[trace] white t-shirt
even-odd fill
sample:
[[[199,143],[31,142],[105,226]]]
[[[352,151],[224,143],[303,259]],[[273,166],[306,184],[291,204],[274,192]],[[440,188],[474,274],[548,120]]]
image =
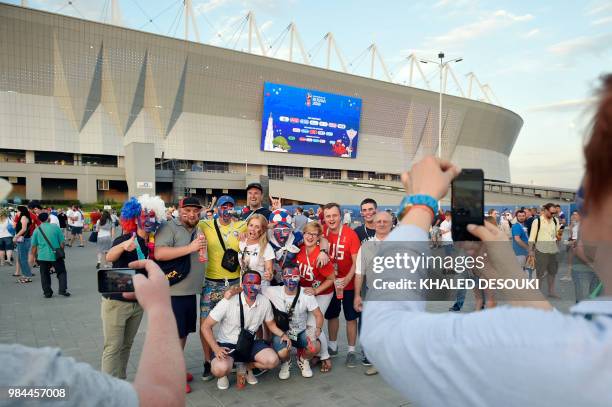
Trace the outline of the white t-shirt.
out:
[[[4,221],[0,221],[0,238],[12,237],[12,236],[8,231],[8,227],[10,222],[8,218],[8,216]]]
[[[259,243],[247,245],[247,242],[240,241],[239,246],[240,251],[239,256],[240,263],[243,269],[249,268],[251,270],[257,271],[262,277],[265,270],[265,261],[274,260],[275,258],[274,250],[270,244],[266,245],[263,255],[259,257],[260,251],[260,247]],[[269,285],[270,282],[266,280],[262,280],[262,285]]]
[[[219,329],[217,337],[218,342],[225,343],[236,344],[241,330],[240,321],[240,313],[239,296],[237,294],[228,300],[224,298],[210,311],[209,316],[219,323]],[[252,307],[247,304],[244,293],[239,293],[242,300],[245,324],[245,329],[255,333],[264,321],[269,321],[273,320],[273,315],[272,308],[268,299],[262,295],[258,295]]]
[[[70,226],[79,227],[83,227],[83,215],[80,210],[72,211],[74,210],[69,210],[67,214],[68,218],[68,223]],[[75,220],[71,219],[73,218],[78,218]]]
[[[60,223],[58,218],[57,216],[53,214],[49,214],[49,223],[57,225],[59,227],[60,227]]]
[[[578,223],[574,223],[571,229],[571,239],[574,240],[578,240],[579,230],[580,224]]]
[[[362,255],[362,248],[365,246],[363,245],[368,243],[364,242],[360,248],[357,255],[355,270],[355,274],[363,275],[362,267],[361,263],[362,263],[361,259]],[[375,235],[367,240],[367,242],[380,242],[381,240]]]
[[[440,227],[441,235],[441,241],[444,242],[448,242],[453,243],[451,229],[452,224],[450,220],[445,220],[441,223]],[[448,231],[448,233],[441,234],[446,231]]]
[[[308,317],[308,313],[313,311],[319,307],[315,297],[311,295],[306,295],[302,290],[296,304],[290,323],[289,334],[297,335],[298,334],[306,329]],[[269,287],[262,287],[262,294],[267,297],[277,310],[287,313],[292,304],[295,296],[291,296],[286,294],[283,286],[273,286]]]

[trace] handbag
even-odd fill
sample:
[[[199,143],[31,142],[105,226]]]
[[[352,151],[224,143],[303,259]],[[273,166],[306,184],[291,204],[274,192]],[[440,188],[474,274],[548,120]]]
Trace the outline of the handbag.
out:
[[[221,263],[221,266],[225,269],[231,272],[237,272],[240,266],[238,252],[231,248],[227,249],[216,220],[215,219],[214,224],[217,235],[224,252]]]
[[[98,231],[92,231],[88,239],[89,242],[96,243],[98,239]]]
[[[65,258],[65,254],[64,250],[61,246],[57,248],[54,248],[47,237],[41,225],[41,227],[39,227],[39,229],[42,235],[46,242],[52,250],[54,253],[56,260],[54,261],[57,261]]]
[[[190,254],[189,254],[173,259],[165,261],[159,260],[155,260],[156,262],[164,273],[166,277],[169,282],[170,286],[174,285],[178,283],[186,278],[190,271],[191,265]],[[191,236],[190,243],[194,240],[196,233],[195,229]]]
[[[301,289],[298,285],[298,290],[290,307],[287,313],[279,310],[272,304],[272,308],[274,316],[274,320],[278,328],[285,332],[289,330],[290,325],[290,321],[292,317],[293,312],[298,300],[300,293]]]
[[[251,358],[251,354],[255,338],[254,334],[245,328],[243,305],[241,299],[242,295],[239,293],[240,315],[240,324],[241,328],[234,352],[235,360],[239,361],[248,362]]]

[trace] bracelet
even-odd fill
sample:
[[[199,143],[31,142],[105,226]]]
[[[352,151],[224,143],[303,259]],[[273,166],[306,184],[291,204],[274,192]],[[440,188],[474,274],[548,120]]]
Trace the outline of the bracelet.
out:
[[[411,195],[405,196],[401,202],[397,217],[400,220],[407,214],[411,207],[416,206],[424,206],[428,208],[431,212],[433,217],[435,217],[435,214],[438,208],[438,201],[434,198],[432,196],[420,194]]]

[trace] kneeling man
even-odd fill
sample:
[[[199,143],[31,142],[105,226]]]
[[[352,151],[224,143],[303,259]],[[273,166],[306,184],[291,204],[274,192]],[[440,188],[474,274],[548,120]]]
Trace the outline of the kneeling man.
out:
[[[263,293],[270,301],[274,307],[278,317],[278,312],[285,313],[289,323],[286,334],[291,340],[291,345],[297,349],[297,363],[303,377],[309,378],[313,375],[310,365],[310,359],[318,353],[320,348],[320,343],[317,339],[321,333],[324,320],[323,315],[314,296],[300,292],[300,272],[297,264],[285,264],[282,272],[283,286],[271,286],[263,288]],[[283,338],[274,332],[273,341],[273,346],[279,357],[283,361],[279,374],[279,378],[284,380],[290,378],[291,350],[288,344],[283,343]],[[307,328],[307,323],[310,313],[315,318],[316,326]],[[283,329],[278,323],[276,326]]]
[[[223,298],[210,312],[201,328],[203,336],[214,352],[214,358],[211,363],[211,373],[218,378],[217,387],[222,390],[229,388],[228,374],[231,372],[234,361],[248,364],[246,381],[250,384],[257,384],[257,379],[251,370],[255,367],[261,369],[273,369],[279,364],[279,359],[275,351],[263,340],[255,339],[249,357],[245,360],[238,358],[234,354],[241,330],[241,307],[244,317],[244,329],[254,334],[264,322],[268,328],[274,335],[278,335],[286,344],[290,344],[290,339],[275,324],[271,305],[267,298],[261,295],[261,277],[259,273],[252,271],[247,271],[242,278],[242,293],[230,298]],[[215,340],[212,328],[216,323],[220,324],[217,339]]]

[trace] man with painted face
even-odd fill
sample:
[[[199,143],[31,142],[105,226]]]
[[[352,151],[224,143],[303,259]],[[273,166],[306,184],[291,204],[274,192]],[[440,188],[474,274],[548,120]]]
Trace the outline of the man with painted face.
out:
[[[247,372],[246,381],[253,386],[258,382],[253,373],[253,368],[264,369],[271,369],[279,365],[279,359],[275,351],[264,341],[260,339],[255,339],[249,357],[245,359],[239,359],[234,353],[242,327],[240,313],[241,304],[244,317],[244,328],[254,334],[264,322],[273,335],[277,335],[289,346],[290,338],[276,326],[270,302],[261,293],[261,277],[258,272],[248,271],[242,276],[242,289],[239,294],[228,298],[222,298],[210,312],[201,325],[201,333],[214,353],[211,365],[212,374],[218,378],[217,386],[221,391],[229,388],[229,377],[234,361],[247,364]],[[216,340],[212,328],[219,322],[219,328]]]
[[[286,263],[282,271],[283,286],[263,287],[263,293],[270,301],[276,310],[289,314],[289,328],[286,334],[291,340],[291,345],[297,349],[297,363],[303,377],[309,378],[313,375],[310,365],[310,359],[320,351],[320,342],[316,339],[320,336],[324,320],[323,315],[314,296],[300,292],[300,270],[296,263]],[[274,349],[283,362],[278,377],[283,380],[290,378],[291,356],[290,347],[282,341],[280,336],[274,334],[272,341]],[[307,322],[311,313],[316,322],[314,332],[307,332]]]
[[[232,249],[239,253],[240,234],[247,231],[246,222],[235,220],[233,216],[234,212],[235,202],[232,197],[225,195],[219,198],[216,203],[218,218],[199,221],[199,230],[206,236],[208,262],[206,270],[204,285],[201,292],[200,305],[200,325],[202,325],[211,311],[222,299],[225,291],[230,287],[239,284],[239,270],[227,270],[221,265],[225,250]],[[211,350],[201,331],[200,337],[205,357],[202,378],[205,382],[212,379],[211,366]]]
[[[202,206],[196,197],[187,197],[179,202],[179,217],[164,223],[155,236],[155,254],[156,260],[163,261],[173,260],[188,255],[190,256],[190,271],[184,279],[170,287],[171,303],[178,329],[181,344],[184,349],[188,333],[196,332],[197,318],[197,293],[201,290],[204,274],[203,268],[204,264],[199,261],[199,251],[206,247],[206,240],[197,236],[197,227]],[[185,391],[190,393],[191,389],[187,382]],[[188,381],[192,380],[192,374],[187,374]]]
[[[276,282],[280,282],[281,272],[285,264],[294,263],[297,255],[303,242],[303,235],[301,231],[294,230],[292,226],[292,216],[284,209],[280,208],[274,210],[269,217],[269,221],[272,226],[268,231],[268,240],[275,253],[274,272]],[[329,246],[327,239],[322,238],[319,244],[321,249],[317,261],[317,265],[321,267],[329,263],[329,257],[326,252]]]
[[[271,210],[262,206],[263,198],[263,188],[261,184],[257,182],[253,182],[248,185],[246,189],[247,199],[247,206],[241,215],[242,220],[247,220],[251,214],[255,213],[263,215],[266,219],[270,218]]]

